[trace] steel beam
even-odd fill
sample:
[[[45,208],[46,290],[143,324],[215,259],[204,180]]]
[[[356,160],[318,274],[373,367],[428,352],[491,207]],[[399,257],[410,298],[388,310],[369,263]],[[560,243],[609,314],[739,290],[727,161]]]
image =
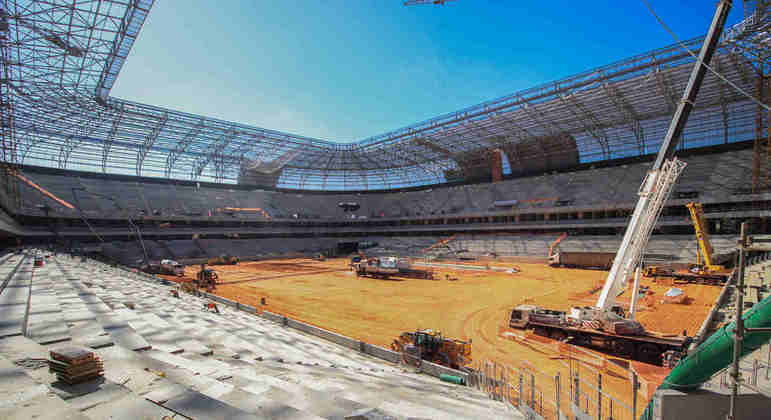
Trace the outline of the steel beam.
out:
[[[627,124],[630,130],[634,135],[637,143],[639,155],[645,154],[645,147],[644,134],[640,119],[633,107],[625,99],[621,91],[612,83],[604,83],[602,86],[604,91]]]
[[[235,131],[224,131],[214,144],[210,151],[204,151],[193,163],[191,177],[193,179],[198,179],[214,157],[215,153],[222,153],[224,150],[237,135]]]
[[[146,136],[137,154],[136,161],[136,175],[141,177],[142,171],[142,167],[149,151],[151,150],[161,132],[164,128],[168,120],[168,113],[164,113],[159,119],[152,131]]]

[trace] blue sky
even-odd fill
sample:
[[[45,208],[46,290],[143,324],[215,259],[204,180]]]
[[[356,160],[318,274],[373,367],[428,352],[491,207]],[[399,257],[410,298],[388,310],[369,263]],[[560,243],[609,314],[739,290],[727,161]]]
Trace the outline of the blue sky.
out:
[[[340,142],[349,142],[372,136],[673,43],[672,37],[661,28],[640,0],[583,2],[556,0],[539,2],[478,0],[457,0],[444,6],[403,6],[401,0],[226,0],[217,2],[198,0],[157,0],[112,90],[112,96],[240,123]],[[648,0],[662,19],[684,40],[706,33],[716,1],[684,1]],[[728,23],[737,23],[742,17],[741,2],[736,2]]]

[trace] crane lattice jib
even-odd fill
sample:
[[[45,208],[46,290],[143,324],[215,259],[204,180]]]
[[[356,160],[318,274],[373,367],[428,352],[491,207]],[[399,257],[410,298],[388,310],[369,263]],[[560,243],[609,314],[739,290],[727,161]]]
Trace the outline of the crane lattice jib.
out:
[[[696,237],[698,242],[701,259],[705,267],[709,268],[713,267],[713,263],[712,259],[713,253],[713,249],[709,235],[701,203],[693,202],[685,204],[689,210],[691,217]]]
[[[639,193],[640,198],[635,209],[613,265],[597,302],[596,307],[604,312],[614,305],[616,296],[622,291],[626,284],[626,280],[632,275],[634,269],[639,263],[653,229],[678,177],[685,168],[686,163],[675,158],[665,161],[659,170],[653,170],[649,171],[642,183]]]
[[[596,305],[601,314],[606,314],[615,302],[615,298],[638,263],[663,205],[670,193],[675,181],[686,165],[677,160],[674,155],[706,73],[706,68],[703,64],[708,65],[715,51],[727,17],[732,5],[731,0],[721,0],[716,9],[710,28],[699,53],[698,59],[693,68],[681,100],[678,104],[653,165],[643,181],[638,202],[635,208],[608,276]]]

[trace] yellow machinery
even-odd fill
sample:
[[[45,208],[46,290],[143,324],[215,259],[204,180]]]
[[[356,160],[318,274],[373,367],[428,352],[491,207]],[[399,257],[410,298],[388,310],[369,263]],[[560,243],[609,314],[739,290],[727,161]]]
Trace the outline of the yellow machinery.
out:
[[[226,255],[220,255],[222,256],[210,258],[207,262],[208,265],[236,265],[239,261],[238,257],[234,256]]]
[[[688,272],[681,272],[669,267],[647,266],[644,271],[644,275],[650,277],[669,277],[681,281],[711,284],[722,284],[727,278],[727,274],[722,265],[717,265],[713,263],[713,250],[701,203],[695,202],[686,203],[686,206],[689,210],[698,244],[697,260],[696,267]]]
[[[723,266],[713,264],[713,250],[701,203],[695,202],[686,203],[686,206],[689,210],[697,239],[699,247],[699,251],[697,254],[697,265],[700,271],[709,272],[713,272],[723,270]]]
[[[472,361],[471,354],[471,339],[467,342],[459,340],[451,339],[442,337],[441,332],[428,329],[411,332],[404,332],[398,338],[394,340],[391,346],[394,351],[402,353],[405,361],[415,363],[421,359],[455,369],[459,369],[468,364]]]
[[[204,289],[208,291],[213,291],[216,287],[216,283],[218,279],[218,274],[214,270],[205,267],[205,264],[201,264],[201,270],[197,274],[195,283],[197,288]]]

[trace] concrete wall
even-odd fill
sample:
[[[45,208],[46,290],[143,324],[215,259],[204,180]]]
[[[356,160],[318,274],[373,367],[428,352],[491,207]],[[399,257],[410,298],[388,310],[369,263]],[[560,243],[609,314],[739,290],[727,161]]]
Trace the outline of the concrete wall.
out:
[[[269,320],[274,322],[283,324],[283,316],[266,311],[263,310],[261,316],[262,317]]]
[[[685,393],[673,390],[664,390],[656,391],[653,398],[653,420],[676,420],[687,419],[710,420],[724,420],[729,410],[729,402],[730,394],[728,390],[713,390],[701,389],[696,391]],[[736,415],[736,419],[756,419],[767,418],[771,413],[771,399],[755,393],[742,393],[738,396]]]
[[[330,331],[294,320],[290,318],[286,318],[285,325],[287,326],[330,341],[342,346],[355,350],[360,351],[362,346],[359,341]]]

